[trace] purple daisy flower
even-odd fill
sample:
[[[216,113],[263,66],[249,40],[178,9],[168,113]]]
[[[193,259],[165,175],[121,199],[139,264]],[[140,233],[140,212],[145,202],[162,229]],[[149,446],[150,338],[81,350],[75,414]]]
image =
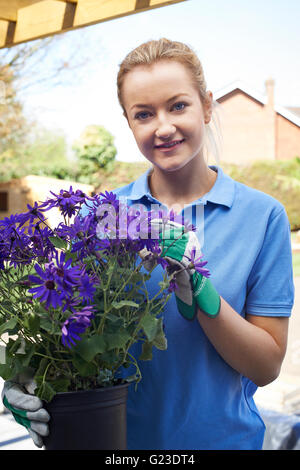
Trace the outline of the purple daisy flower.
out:
[[[18,220],[20,224],[20,227],[26,223],[28,220],[30,224],[31,223],[32,223],[38,218],[42,220],[46,220],[43,213],[41,213],[47,209],[41,209],[41,208],[35,201],[34,206],[29,206],[31,205],[27,204],[28,212],[20,214]]]
[[[196,254],[196,247],[193,247],[191,251],[191,257],[189,258],[191,262],[192,266],[197,272],[205,277],[209,277],[210,275],[210,271],[204,268],[203,268],[207,263],[207,261],[200,261],[201,259],[204,255],[203,254],[197,258],[195,258]]]
[[[79,293],[83,300],[87,302],[91,301],[93,298],[94,294],[96,290],[93,280],[89,277],[89,275],[85,273],[81,278],[80,280],[79,289]]]
[[[30,242],[30,248],[35,257],[48,257],[52,258],[54,250],[53,245],[50,240],[49,237],[53,236],[53,232],[47,227],[41,228],[40,225],[41,222],[36,222],[38,223],[28,226],[28,235]]]
[[[19,222],[20,216],[22,214],[13,214],[8,217],[4,217],[1,221],[0,219],[0,227],[4,227],[4,230],[9,230],[17,226],[15,225]]]
[[[101,195],[102,197],[101,203],[110,204],[111,204],[116,208],[118,207],[118,203],[117,196],[112,192],[105,191],[105,193],[100,193],[100,197]]]
[[[76,312],[69,317],[63,324],[62,329],[62,344],[70,348],[77,343],[73,340],[81,340],[80,334],[84,333],[91,323],[91,319],[94,318],[93,307],[91,306],[83,307],[81,311]]]
[[[76,212],[79,208],[85,201],[86,196],[80,191],[74,192],[72,186],[70,186],[69,191],[61,189],[59,194],[56,194],[51,191],[49,192],[56,198],[52,199],[49,199],[40,205],[40,208],[44,207],[48,208],[44,210],[48,210],[54,207],[58,207],[64,216],[67,215],[70,217],[76,214]]]
[[[42,302],[46,302],[46,309],[48,309],[50,305],[55,308],[58,306],[62,306],[62,300],[59,292],[57,289],[57,285],[55,281],[53,269],[53,265],[47,265],[45,271],[36,263],[35,269],[39,277],[34,275],[28,275],[29,280],[35,284],[39,286],[29,289],[29,292],[34,294],[33,297],[38,298]]]
[[[60,260],[57,252],[56,255],[56,265],[53,270],[54,274],[54,279],[55,281],[62,291],[70,293],[71,296],[73,292],[73,287],[77,286],[80,282],[80,278],[83,274],[83,270],[77,266],[73,267],[71,266],[72,260],[70,257],[66,262],[65,259],[65,253],[61,252],[60,255]]]
[[[75,216],[73,223],[70,225],[62,225],[57,232],[62,238],[68,238],[72,240],[75,239],[84,240],[88,231],[91,220],[90,218],[86,216],[86,217]]]

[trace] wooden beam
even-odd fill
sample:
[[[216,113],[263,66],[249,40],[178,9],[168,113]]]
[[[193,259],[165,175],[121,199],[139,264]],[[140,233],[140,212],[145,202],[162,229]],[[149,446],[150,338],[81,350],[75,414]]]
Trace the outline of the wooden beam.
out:
[[[182,2],[188,0],[0,0],[0,22],[1,20],[1,10],[6,19],[0,23],[0,48],[7,47],[17,44],[83,27],[155,8]]]
[[[74,26],[89,25],[106,21],[116,18],[163,6],[182,2],[186,0],[125,0],[78,0],[77,5],[74,22]]]
[[[4,47],[6,44],[7,33],[8,31],[9,21],[4,20],[0,20],[0,48]]]
[[[15,33],[14,42],[18,43],[45,36],[48,36],[62,30],[67,3],[55,0],[42,0],[28,7],[19,9],[18,13],[17,24]]]
[[[78,26],[84,24],[89,24],[106,21],[110,19],[115,18],[134,12],[135,8],[136,0],[122,0],[122,3],[118,0],[79,0],[77,6],[74,22],[74,26]]]
[[[17,14],[19,9],[33,4],[38,2],[42,0],[0,0],[0,19],[3,19],[11,21],[17,21]]]
[[[174,3],[176,3],[171,1],[154,0],[150,0],[150,6],[154,7],[155,6],[162,6]]]

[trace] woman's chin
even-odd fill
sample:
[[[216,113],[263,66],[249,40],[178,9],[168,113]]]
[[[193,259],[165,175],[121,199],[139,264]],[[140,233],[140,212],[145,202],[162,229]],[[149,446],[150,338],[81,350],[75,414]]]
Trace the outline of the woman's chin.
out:
[[[162,171],[167,172],[173,172],[178,171],[185,167],[190,161],[191,160],[183,161],[176,161],[175,158],[172,162],[171,159],[166,160],[162,162],[156,162],[152,161],[153,166],[159,167],[158,168]]]

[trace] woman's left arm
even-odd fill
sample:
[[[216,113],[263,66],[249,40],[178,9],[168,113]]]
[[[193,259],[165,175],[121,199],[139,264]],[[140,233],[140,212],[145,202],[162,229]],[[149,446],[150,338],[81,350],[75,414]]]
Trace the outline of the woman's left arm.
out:
[[[264,386],[272,382],[278,377],[285,354],[287,345],[288,327],[289,318],[285,317],[279,317],[247,315],[243,319],[221,296],[221,305],[219,314],[214,318],[210,318],[198,309],[197,316],[199,322],[206,335],[222,358],[234,369],[251,380],[258,386]]]

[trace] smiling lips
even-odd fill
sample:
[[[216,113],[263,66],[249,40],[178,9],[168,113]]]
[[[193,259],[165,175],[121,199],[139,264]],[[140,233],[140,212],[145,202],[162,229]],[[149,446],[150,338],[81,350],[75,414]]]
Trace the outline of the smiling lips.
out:
[[[180,140],[176,140],[171,142],[169,142],[159,145],[157,145],[154,147],[163,151],[168,151],[177,147],[182,143],[184,142],[184,139]]]

